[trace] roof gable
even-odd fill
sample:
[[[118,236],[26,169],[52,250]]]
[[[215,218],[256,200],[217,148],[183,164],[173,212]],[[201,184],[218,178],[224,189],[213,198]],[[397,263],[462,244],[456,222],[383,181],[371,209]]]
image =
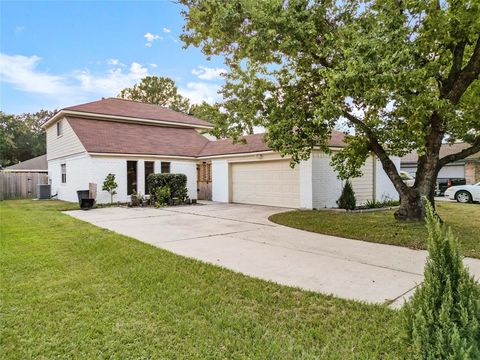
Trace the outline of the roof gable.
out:
[[[107,98],[96,101],[87,103],[64,108],[50,119],[44,126],[48,126],[58,118],[58,114],[62,113],[66,115],[70,114],[76,117],[92,117],[108,119],[113,121],[132,120],[143,121],[155,124],[162,124],[203,128],[212,128],[213,126],[208,122],[195,117],[154,104],[143,103],[141,102],[117,98]]]

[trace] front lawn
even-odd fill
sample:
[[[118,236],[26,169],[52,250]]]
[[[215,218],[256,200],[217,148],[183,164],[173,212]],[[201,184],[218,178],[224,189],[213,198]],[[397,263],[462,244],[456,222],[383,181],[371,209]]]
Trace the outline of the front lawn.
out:
[[[360,213],[350,213],[322,210],[314,211],[292,211],[276,214],[270,217],[271,221],[279,224],[314,232],[379,243],[389,244],[407,247],[415,249],[426,249],[426,229],[423,223],[417,223],[413,222],[403,223],[396,221],[393,216],[394,210]],[[480,204],[463,204],[443,202],[436,202],[437,210],[442,219],[451,227],[454,233],[458,237],[461,252],[465,256],[480,258]]]
[[[76,207],[59,201],[16,201],[0,201],[0,317],[0,358],[8,359],[101,358],[116,359],[163,358],[294,359],[332,358],[339,359],[387,359],[402,358],[406,351],[400,340],[398,313],[381,306],[368,305],[278,285],[244,276],[218,267],[187,259],[83,222],[63,214],[57,210]]]

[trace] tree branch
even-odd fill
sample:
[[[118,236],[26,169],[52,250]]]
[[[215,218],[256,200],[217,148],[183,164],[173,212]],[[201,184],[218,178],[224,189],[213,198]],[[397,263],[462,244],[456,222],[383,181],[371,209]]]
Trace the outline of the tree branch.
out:
[[[406,193],[409,189],[399,174],[397,169],[395,165],[386,152],[371,129],[361,120],[355,116],[344,110],[343,116],[353,124],[359,127],[366,135],[369,141],[370,146],[372,150],[378,157],[382,164],[383,168],[387,174],[391,179],[395,187],[399,193]]]
[[[460,160],[465,159],[465,158],[478,152],[480,152],[480,137],[478,137],[473,143],[471,147],[465,149],[457,153],[448,155],[440,159],[438,163],[438,167],[439,169],[449,163]]]
[[[454,105],[458,103],[461,97],[471,84],[471,83],[477,79],[480,73],[480,35],[477,39],[475,47],[471,57],[466,66],[461,70],[453,81],[451,87],[445,97],[447,99]]]
[[[466,42],[462,42],[457,44],[453,47],[452,53],[453,59],[452,66],[448,75],[447,79],[443,80],[441,83],[443,89],[441,90],[448,92],[450,91],[454,81],[457,77],[461,71],[463,63],[464,52],[466,44]]]

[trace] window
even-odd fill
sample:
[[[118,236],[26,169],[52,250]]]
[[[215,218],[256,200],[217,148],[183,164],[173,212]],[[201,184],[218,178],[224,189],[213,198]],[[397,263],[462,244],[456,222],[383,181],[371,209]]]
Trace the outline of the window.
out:
[[[131,195],[134,191],[137,192],[137,161],[127,161],[127,195]]]
[[[145,161],[145,192],[144,192],[146,195],[149,194],[148,183],[147,184],[148,175],[154,173],[154,162],[150,161]]]
[[[57,136],[61,136],[63,133],[63,124],[61,120],[59,121],[58,121],[56,125],[57,131]]]
[[[162,160],[161,165],[161,173],[170,173],[170,164],[172,163],[168,162],[163,162]]]
[[[66,164],[61,164],[61,182],[65,184],[66,182]]]

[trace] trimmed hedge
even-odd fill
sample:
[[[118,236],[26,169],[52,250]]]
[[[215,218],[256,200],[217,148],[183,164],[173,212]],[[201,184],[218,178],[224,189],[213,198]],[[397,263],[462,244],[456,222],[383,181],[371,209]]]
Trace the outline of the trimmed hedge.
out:
[[[187,190],[186,186],[187,182],[187,178],[185,174],[178,174],[164,173],[162,174],[152,174],[148,175],[147,180],[147,184],[151,195],[155,196],[157,189],[163,187],[169,187],[171,194],[171,198],[178,198],[183,201],[187,196]]]

